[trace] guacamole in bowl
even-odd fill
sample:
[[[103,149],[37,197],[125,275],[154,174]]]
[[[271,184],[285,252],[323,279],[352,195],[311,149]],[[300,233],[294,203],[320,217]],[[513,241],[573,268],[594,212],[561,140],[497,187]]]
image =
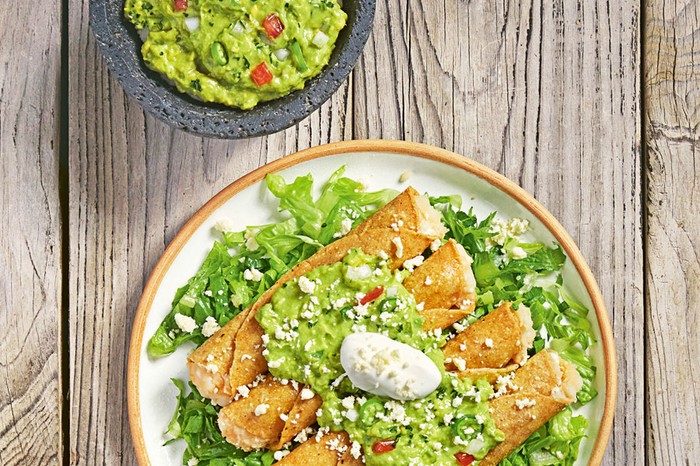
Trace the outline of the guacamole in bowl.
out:
[[[316,18],[324,4],[327,15],[329,2],[306,1],[303,14],[289,2],[297,17],[286,11],[286,2],[275,3],[269,0],[248,0],[249,6],[258,6],[258,16],[248,13],[257,23],[246,17],[250,23],[236,22],[222,34],[215,34],[212,28],[218,27],[202,21],[202,0],[188,0],[184,11],[176,12],[175,0],[144,0],[133,14],[125,10],[127,0],[107,2],[101,0],[90,0],[90,26],[111,75],[120,83],[124,91],[148,113],[176,128],[199,136],[231,139],[265,136],[285,129],[308,117],[334,94],[352,71],[372,30],[376,0],[343,0],[342,9],[334,7],[334,15],[347,15],[342,30],[339,25],[334,26],[338,33],[331,33],[330,21]],[[241,106],[229,105],[202,95],[215,92],[222,99],[223,91],[206,85],[216,80],[202,63],[203,56],[213,70],[215,63],[225,63],[216,68],[229,79],[237,79],[235,71],[229,78],[227,70],[240,70],[239,91],[228,93],[228,100],[236,94]],[[164,66],[166,53],[184,50],[166,74],[157,70],[144,59],[144,43],[150,41],[148,53],[157,55],[159,66]],[[233,46],[229,36],[241,31],[248,42]],[[295,40],[309,71],[299,71],[299,60],[295,56]],[[198,34],[202,45],[198,57],[192,47],[191,36]],[[229,11],[235,11],[230,0],[211,1],[210,4],[224,5]],[[252,59],[247,55],[248,69],[241,53],[247,47],[254,51]],[[309,28],[303,34],[294,19]],[[212,43],[205,43],[204,35],[212,34]],[[212,14],[225,8],[224,6],[211,7]],[[186,78],[199,73],[209,78]],[[268,35],[268,28],[273,36],[282,29],[273,41]],[[169,29],[174,38],[163,37]],[[257,91],[259,96],[252,98],[247,94]],[[184,8],[183,0],[178,0],[178,8]],[[265,60],[265,68],[255,69]],[[266,67],[272,78],[268,84]],[[166,46],[167,39],[176,41]],[[137,3],[129,0],[132,9]],[[263,56],[262,48],[270,51]],[[298,76],[291,75],[296,67]],[[142,25],[140,30],[132,20]],[[263,84],[258,86],[253,77]],[[167,16],[160,9],[167,9]]]
[[[145,32],[141,52],[148,67],[162,74],[181,91],[207,102],[214,102],[243,109],[251,109],[260,102],[273,100],[302,88],[309,79],[319,74],[328,63],[340,32],[346,25],[347,15],[335,0],[126,0],[124,14],[138,29]]]

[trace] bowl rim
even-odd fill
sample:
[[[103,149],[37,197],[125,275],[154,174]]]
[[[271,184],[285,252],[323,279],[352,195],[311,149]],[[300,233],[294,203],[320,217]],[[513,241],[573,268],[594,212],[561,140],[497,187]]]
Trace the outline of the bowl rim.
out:
[[[602,295],[595,279],[582,254],[572,238],[550,212],[521,187],[503,175],[462,155],[426,144],[402,141],[373,139],[375,140],[351,140],[315,146],[283,157],[260,167],[228,185],[201,207],[186,223],[169,244],[155,266],[147,282],[138,306],[134,321],[129,349],[127,372],[127,390],[128,416],[134,446],[139,466],[151,465],[148,457],[141,422],[139,392],[139,368],[146,321],[158,288],[174,260],[193,234],[214,211],[242,190],[263,179],[269,173],[277,172],[309,160],[352,152],[387,152],[433,160],[462,169],[482,179],[513,198],[540,220],[555,237],[577,270],[591,299],[600,329],[605,369],[605,402],[599,430],[587,466],[598,466],[602,461],[612,429],[617,393],[617,367],[615,346],[609,317]]]
[[[111,9],[117,8],[114,3],[100,0],[89,0],[89,25],[111,76],[115,77],[126,94],[137,103],[142,110],[173,127],[197,136],[236,140],[268,135],[283,131],[308,117],[330,99],[347,79],[358,62],[372,30],[376,7],[376,0],[357,0],[353,21],[346,24],[348,37],[345,48],[335,55],[338,45],[334,48],[329,61],[318,74],[304,82],[304,87],[279,98],[260,103],[251,109],[245,110],[216,103],[198,101],[187,93],[183,93],[157,73],[147,68],[141,54],[139,44],[135,43],[135,53],[121,49],[134,41],[137,32],[123,15],[123,0],[117,0],[120,10],[117,22],[112,19]]]

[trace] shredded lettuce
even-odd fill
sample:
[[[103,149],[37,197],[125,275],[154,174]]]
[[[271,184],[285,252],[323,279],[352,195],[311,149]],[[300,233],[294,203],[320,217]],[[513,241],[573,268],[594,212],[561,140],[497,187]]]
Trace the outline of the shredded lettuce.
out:
[[[366,192],[361,183],[343,176],[345,167],[341,167],[330,177],[317,198],[313,194],[314,181],[311,175],[301,176],[289,184],[278,173],[266,176],[267,187],[278,200],[282,219],[276,223],[249,227],[243,231],[222,231],[222,241],[216,241],[200,269],[174,296],[172,308],[148,343],[150,357],[166,356],[189,340],[197,347],[206,340],[201,328],[209,316],[222,326],[254,301],[284,273],[370,216],[399,193],[393,190]],[[466,326],[489,313],[502,301],[511,301],[515,308],[522,304],[530,307],[534,328],[538,332],[530,356],[548,346],[576,365],[584,381],[576,406],[584,405],[598,394],[592,385],[597,371],[587,349],[595,342],[587,316],[588,310],[566,293],[562,286],[561,270],[567,258],[560,246],[522,240],[517,234],[495,242],[495,212],[480,221],[471,209],[463,212],[461,196],[430,197],[431,204],[442,213],[443,223],[449,229],[446,238],[455,238],[474,259],[473,269],[477,283],[478,305],[476,311],[462,322]],[[169,442],[184,438],[187,444],[182,464],[195,457],[203,466],[268,466],[275,461],[270,452],[244,453],[224,440],[216,424],[218,408],[202,397],[190,382],[189,391],[182,381],[173,380],[179,391],[177,409],[168,427]],[[550,420],[500,464],[507,466],[572,465],[589,422],[582,416],[573,416],[570,406]],[[175,320],[176,313],[193,318],[197,326],[191,333],[181,330]],[[262,274],[259,281],[248,279],[243,275],[252,268]]]

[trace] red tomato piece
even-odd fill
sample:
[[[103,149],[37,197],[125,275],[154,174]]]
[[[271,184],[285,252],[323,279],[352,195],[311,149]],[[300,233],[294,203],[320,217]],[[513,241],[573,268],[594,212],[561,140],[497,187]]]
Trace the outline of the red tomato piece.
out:
[[[262,23],[263,27],[264,27],[269,38],[273,40],[277,38],[283,31],[285,27],[276,13],[271,13],[266,17]]]
[[[374,443],[372,447],[373,453],[378,455],[389,452],[395,449],[395,441],[391,439],[385,440],[379,440]]]
[[[174,11],[177,12],[183,12],[187,10],[188,8],[188,0],[174,0]]]
[[[468,466],[472,464],[475,459],[472,455],[463,452],[459,452],[454,455],[456,459],[460,466]]]
[[[273,75],[269,70],[265,62],[263,62],[251,71],[251,78],[255,83],[256,85],[261,86],[268,83],[273,80]]]
[[[380,285],[375,288],[366,294],[359,302],[360,305],[364,305],[378,298],[383,292],[384,288]]]

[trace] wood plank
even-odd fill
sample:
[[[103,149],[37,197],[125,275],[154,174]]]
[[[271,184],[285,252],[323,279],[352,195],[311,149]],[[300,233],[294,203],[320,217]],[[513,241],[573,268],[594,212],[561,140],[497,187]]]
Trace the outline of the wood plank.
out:
[[[697,464],[700,453],[698,434],[700,427],[700,385],[689,368],[700,358],[700,259],[700,191],[698,167],[700,163],[700,47],[700,3],[689,0],[674,2],[652,0],[646,3],[645,56],[644,78],[647,155],[647,251],[646,268],[647,410],[646,429],[649,464]]]
[[[70,167],[70,291],[71,422],[70,447],[73,463],[82,465],[105,464],[136,465],[126,413],[126,362],[132,322],[145,281],[167,245],[188,218],[212,196],[228,184],[251,170],[281,156],[309,146],[351,137],[351,85],[345,84],[328,103],[297,126],[272,136],[235,142],[199,138],[171,128],[143,112],[135,102],[127,98],[116,82],[110,78],[88,29],[88,1],[72,0],[70,4]]]
[[[599,282],[610,311],[617,344],[620,388],[613,435],[603,464],[644,465],[644,386],[641,382],[644,370],[643,295],[641,175],[639,77],[639,4],[633,1],[611,2],[600,0],[590,2],[529,0],[524,2],[379,0],[373,35],[355,72],[355,137],[401,138],[438,145],[466,155],[497,170],[519,183],[554,213],[578,243]]]
[[[3,293],[3,302],[0,308],[0,438],[0,465],[58,464],[61,459],[60,311],[61,303],[61,211],[59,203],[59,187],[58,94],[59,90],[61,21],[60,9],[47,2],[27,3],[20,2],[5,5],[0,21],[0,94],[0,218],[4,219],[0,228],[0,287]],[[41,9],[42,15],[32,14]]]

